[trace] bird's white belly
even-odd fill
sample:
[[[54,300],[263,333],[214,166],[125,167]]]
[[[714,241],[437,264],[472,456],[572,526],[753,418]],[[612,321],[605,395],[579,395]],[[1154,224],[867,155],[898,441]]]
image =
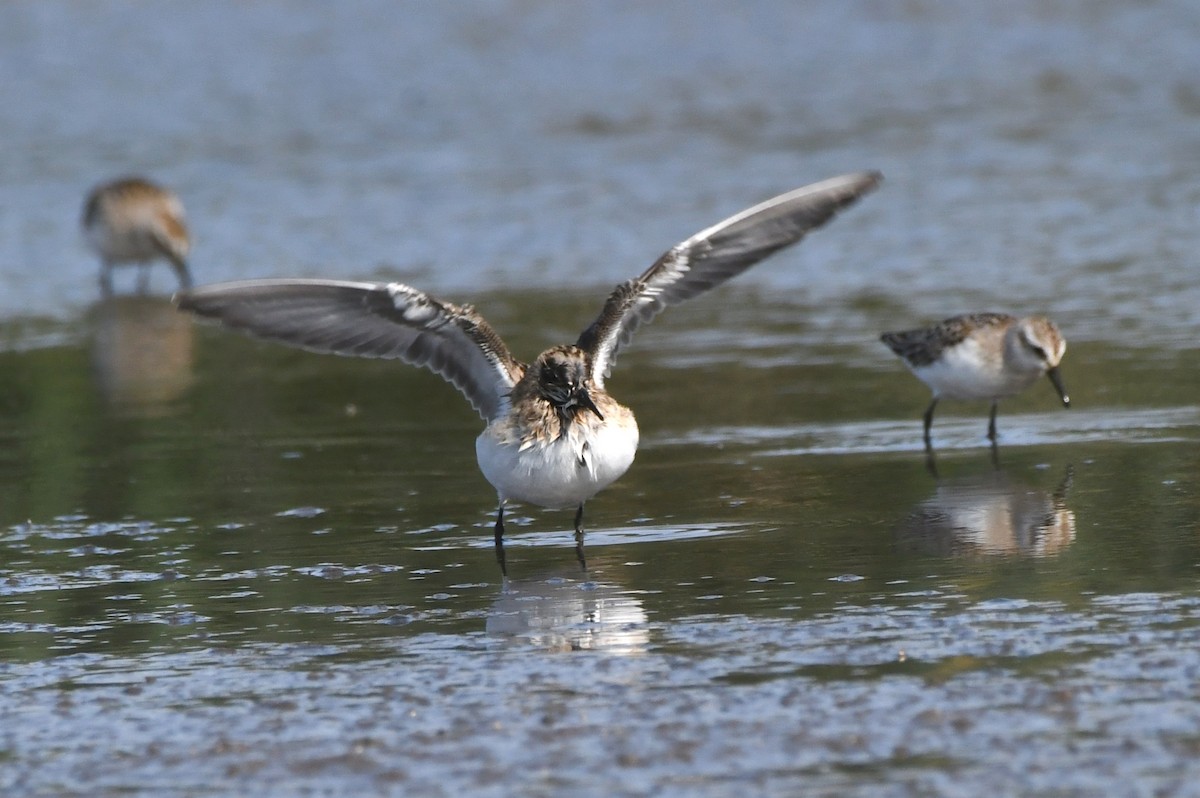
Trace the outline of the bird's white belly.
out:
[[[159,255],[151,237],[144,233],[114,231],[102,225],[93,225],[87,229],[86,235],[94,250],[101,254],[103,258],[117,265],[127,262],[142,262],[154,259]]]
[[[512,500],[550,508],[565,508],[579,505],[623,475],[633,462],[639,438],[637,426],[630,416],[627,424],[601,424],[595,428],[572,426],[568,434],[548,441],[521,443],[505,436],[490,427],[477,438],[476,447],[478,464],[485,477],[496,489],[502,500]]]
[[[1039,372],[1025,372],[1006,369],[1001,359],[987,356],[976,342],[968,340],[943,351],[942,356],[930,365],[911,368],[913,373],[929,387],[937,397],[951,399],[991,399],[1008,396],[1018,393],[1033,383],[1039,377]]]

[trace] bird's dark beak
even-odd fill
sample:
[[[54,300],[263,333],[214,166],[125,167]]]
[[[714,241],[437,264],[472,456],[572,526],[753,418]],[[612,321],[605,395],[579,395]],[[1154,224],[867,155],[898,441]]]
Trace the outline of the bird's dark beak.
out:
[[[1047,375],[1059,395],[1064,407],[1070,407],[1070,400],[1063,383],[1057,367],[1053,367],[1047,371]]]
[[[604,417],[591,398],[586,388],[580,388],[575,395],[575,403],[579,406],[588,410],[594,414],[599,420],[603,421]]]

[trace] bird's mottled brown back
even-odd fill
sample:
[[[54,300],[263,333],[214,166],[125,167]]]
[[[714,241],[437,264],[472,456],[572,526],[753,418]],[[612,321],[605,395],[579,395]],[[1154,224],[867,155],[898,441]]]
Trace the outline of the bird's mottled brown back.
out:
[[[927,366],[938,360],[944,350],[959,344],[979,329],[989,327],[1005,327],[1017,320],[1012,315],[998,313],[977,313],[955,316],[944,320],[934,326],[903,331],[882,333],[881,339],[892,351],[914,367]]]

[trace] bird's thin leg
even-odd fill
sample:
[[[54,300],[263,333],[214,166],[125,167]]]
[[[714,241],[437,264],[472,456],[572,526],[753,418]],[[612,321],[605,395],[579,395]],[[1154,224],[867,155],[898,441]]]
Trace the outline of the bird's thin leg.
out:
[[[503,576],[507,576],[505,551],[503,542],[504,528],[503,518],[504,504],[502,501],[498,507],[497,515],[494,530],[494,534],[496,557]]]
[[[987,436],[994,444],[997,438],[996,427],[997,401],[993,400],[990,410],[988,432]]]
[[[181,289],[190,289],[193,285],[193,280],[189,269],[186,262],[182,260],[173,260],[172,265],[177,275]]]
[[[938,397],[934,396],[923,417],[924,421],[924,441],[927,452],[932,450],[931,433],[931,428],[934,412],[938,402]]]
[[[578,507],[575,519],[575,530],[576,552],[579,563],[583,572],[588,571],[584,550],[584,531],[582,523],[584,506],[582,502]]]

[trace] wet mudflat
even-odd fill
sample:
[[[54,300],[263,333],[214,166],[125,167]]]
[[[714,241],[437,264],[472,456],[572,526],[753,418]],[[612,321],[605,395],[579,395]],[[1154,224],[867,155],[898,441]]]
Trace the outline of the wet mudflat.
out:
[[[0,8],[0,65],[8,78],[0,118],[6,149],[0,208],[0,793],[7,795],[730,795],[1200,794],[1200,282],[1195,277],[1199,84],[1193,4],[1088,1],[960,8],[833,3],[733,5],[392,4],[13,4]],[[665,247],[758,199],[860,167],[884,171],[883,188],[800,246],[640,331],[607,384],[637,414],[643,441],[631,472],[587,505],[588,573],[575,562],[570,513],[513,507],[505,581],[492,554],[493,494],[473,461],[480,420],[438,377],[395,364],[312,356],[196,326],[169,306],[170,274],[156,270],[150,295],[97,297],[97,264],[78,239],[79,203],[93,183],[131,171],[150,173],[181,193],[194,231],[197,282],[266,276],[398,279],[477,306],[522,358],[579,334],[613,284],[643,270]],[[986,405],[943,403],[935,424],[936,460],[924,457],[919,422],[929,394],[877,340],[878,333],[982,309],[1051,315],[1069,341],[1062,369],[1074,406],[1061,410],[1048,381],[1001,405],[996,453],[985,443]]]

